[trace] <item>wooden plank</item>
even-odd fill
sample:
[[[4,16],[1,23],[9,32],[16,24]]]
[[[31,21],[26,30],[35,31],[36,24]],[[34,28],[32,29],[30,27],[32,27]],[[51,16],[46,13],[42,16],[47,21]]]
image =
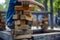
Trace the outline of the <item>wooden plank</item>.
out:
[[[20,20],[16,20],[18,21],[15,21],[15,25],[20,25]]]
[[[24,7],[29,7],[29,1],[23,1],[22,4]]]
[[[20,26],[15,25],[15,30],[13,31],[20,31]]]
[[[31,38],[32,36],[32,34],[26,34],[24,35],[18,35],[14,36],[14,39],[20,39],[27,38]]]
[[[13,14],[13,19],[18,19],[18,15],[16,13],[14,16]]]
[[[5,26],[5,22],[1,22],[1,26]]]
[[[21,30],[15,30],[15,35],[19,35],[17,34],[21,35],[26,34],[30,34],[31,33],[32,35],[33,31],[32,30],[28,28],[29,29],[27,29],[24,31],[20,29]]]
[[[24,19],[22,20],[26,19],[25,15],[21,15],[20,18],[21,20]]]
[[[25,8],[27,7],[19,6],[15,6],[15,10],[27,10],[34,11],[34,7],[28,7],[28,9]]]
[[[48,18],[46,17],[41,19],[44,21],[48,21]]]

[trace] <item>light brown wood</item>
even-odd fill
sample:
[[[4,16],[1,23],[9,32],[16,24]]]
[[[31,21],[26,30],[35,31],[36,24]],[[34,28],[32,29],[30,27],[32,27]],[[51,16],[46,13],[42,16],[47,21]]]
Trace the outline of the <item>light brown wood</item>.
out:
[[[15,22],[15,28],[14,32],[15,30],[14,39],[20,39],[27,38],[31,38],[33,36],[31,36],[33,32],[28,24],[29,21],[33,21],[33,17],[31,11],[35,10],[34,9],[34,7],[29,7],[29,2],[25,1],[23,3],[22,1],[22,6],[15,6],[16,14],[18,16],[18,20],[20,20],[20,24],[19,22],[18,24],[19,21],[15,20],[16,24]],[[15,18],[17,18],[16,16]],[[27,23],[27,21],[28,21],[28,22]],[[19,24],[21,25],[18,25]]]
[[[42,18],[42,20],[48,20],[48,18]]]
[[[20,25],[20,20],[16,20],[18,21],[15,21],[15,25]]]
[[[15,32],[18,31],[20,31],[20,26],[15,25]]]
[[[20,18],[21,19],[25,20],[23,19],[27,20],[26,19],[25,15],[21,15]]]
[[[15,10],[26,10],[34,11],[34,7],[30,7],[27,9],[25,7],[21,6],[15,6]]]
[[[31,21],[33,21],[33,16],[31,14],[31,17],[26,16],[26,20]]]
[[[20,39],[27,38],[31,38],[32,36],[32,34],[27,34],[23,35],[15,35],[14,39]]]

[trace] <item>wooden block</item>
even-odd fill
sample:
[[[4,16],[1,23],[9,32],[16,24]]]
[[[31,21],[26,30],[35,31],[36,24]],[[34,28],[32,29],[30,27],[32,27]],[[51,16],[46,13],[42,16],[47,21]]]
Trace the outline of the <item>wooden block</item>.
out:
[[[44,24],[47,26],[48,25],[48,21],[47,20]]]
[[[4,27],[5,27],[6,23],[5,22],[1,22],[1,26]]]
[[[24,7],[29,7],[29,1],[23,1],[22,4]]]
[[[19,35],[17,34],[21,35],[25,33],[21,30],[15,30],[15,35]]]
[[[20,26],[15,25],[15,31],[20,31]]]
[[[31,38],[32,36],[32,34],[26,34],[24,35],[16,35],[15,34],[14,39],[22,39],[25,38],[23,39],[27,38]]]
[[[23,19],[24,20],[25,18],[26,20],[25,15],[21,15],[20,17],[21,21]]]
[[[20,20],[16,20],[18,21],[15,21],[15,25],[20,25]]]
[[[23,14],[24,12],[24,15],[30,14],[28,15],[32,14],[30,10],[24,10]]]
[[[25,9],[27,10],[29,7],[29,1],[23,1],[23,4],[22,4]]]
[[[30,26],[24,25],[19,26],[15,25],[15,31],[24,30],[30,29]]]
[[[23,13],[22,9],[21,11],[16,11],[16,14],[20,15],[24,14]]]
[[[15,10],[26,10],[26,8],[22,6],[15,6]],[[29,7],[27,10],[33,11],[34,9],[34,7]]]
[[[30,15],[31,17],[26,16],[26,20],[31,21],[33,21],[33,17],[34,16]]]
[[[20,20],[21,24],[22,25],[26,25],[26,20]]]
[[[30,26],[26,25],[21,25],[19,26],[15,25],[15,28],[18,30],[29,29],[31,29]]]
[[[32,35],[33,31],[30,29],[23,30],[19,29],[21,30],[15,30],[15,34],[17,35],[18,34],[22,35],[23,34],[30,34],[31,33]]]
[[[24,13],[30,13],[32,11],[28,10],[24,10]]]
[[[16,13],[14,16],[13,14],[13,19],[18,19],[18,15]]]
[[[42,20],[47,20],[48,22],[48,18],[42,18]]]
[[[26,0],[22,2],[22,6],[27,10],[29,7],[29,1],[26,1]]]
[[[27,27],[26,25],[22,25],[21,24],[20,29],[24,30],[28,28]]]

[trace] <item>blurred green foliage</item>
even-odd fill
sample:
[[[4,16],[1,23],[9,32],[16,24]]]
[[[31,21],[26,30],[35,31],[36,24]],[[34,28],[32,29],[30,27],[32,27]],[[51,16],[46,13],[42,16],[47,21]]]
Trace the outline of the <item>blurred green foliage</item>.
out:
[[[2,4],[0,4],[0,10],[3,10],[3,12],[5,8],[4,8]]]
[[[1,4],[0,5],[0,10],[3,11],[7,11],[9,2],[9,0],[5,0],[5,3]]]
[[[54,0],[53,2],[54,12],[57,12],[58,10],[59,7],[60,9],[60,0]]]
[[[5,0],[5,6],[6,4],[5,8],[7,11],[8,8],[9,0]]]
[[[59,7],[60,9],[60,0],[53,0],[53,12],[56,13],[57,13],[58,9]],[[48,8],[48,11],[50,11],[50,0],[48,0],[47,4]],[[43,4],[44,0],[37,0],[35,1],[39,1],[38,2]],[[38,7],[35,7],[35,9],[38,9]]]

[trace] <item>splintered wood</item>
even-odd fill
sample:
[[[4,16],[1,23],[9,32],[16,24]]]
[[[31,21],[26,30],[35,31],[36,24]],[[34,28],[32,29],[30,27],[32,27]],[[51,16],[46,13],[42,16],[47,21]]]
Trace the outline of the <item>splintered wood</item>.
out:
[[[15,6],[16,13],[17,14],[13,15],[13,19],[15,20],[15,28],[14,32],[15,30],[14,37],[15,38],[31,38],[31,36],[33,32],[31,29],[31,26],[30,25],[32,24],[33,18],[31,11],[35,9],[33,7],[29,7],[29,1],[23,1],[22,4],[22,6]]]
[[[0,31],[3,30],[5,30],[5,17],[1,15],[3,14],[1,12],[0,14]]]

